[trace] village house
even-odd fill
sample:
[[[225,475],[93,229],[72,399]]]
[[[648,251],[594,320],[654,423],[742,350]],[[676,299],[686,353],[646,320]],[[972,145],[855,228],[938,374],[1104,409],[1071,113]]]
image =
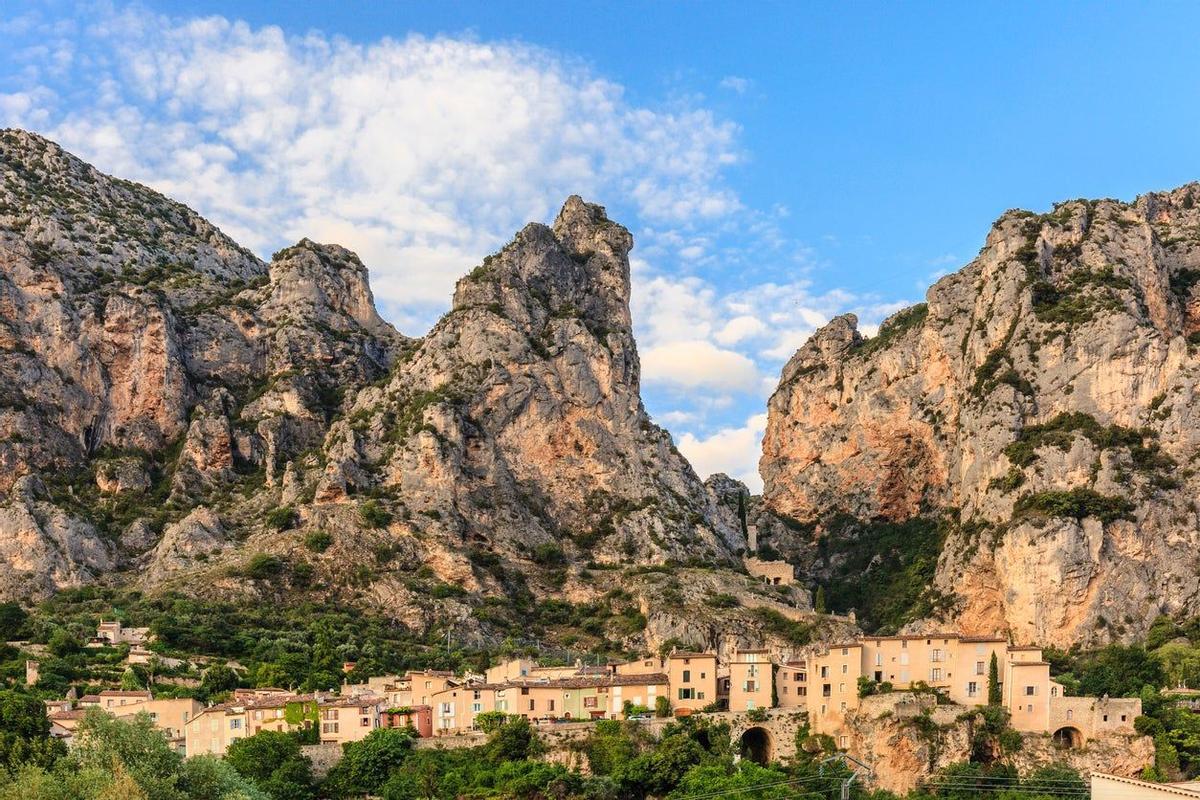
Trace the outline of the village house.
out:
[[[768,650],[762,649],[740,649],[735,652],[734,660],[730,665],[730,684],[728,706],[730,711],[744,711],[773,707],[774,669]]]
[[[1012,646],[1000,637],[970,637],[952,633],[862,638],[858,641],[836,644],[814,651],[808,660],[792,664],[784,670],[790,674],[789,694],[780,693],[781,706],[807,707],[813,731],[837,736],[845,730],[847,714],[859,707],[859,679],[896,690],[936,690],[952,702],[966,706],[980,706],[988,703],[988,681],[992,657],[996,658],[1001,702],[1010,714],[1012,727],[1018,731],[1050,733],[1061,746],[1080,747],[1088,740],[1109,733],[1132,733],[1134,719],[1142,712],[1139,698],[1066,697],[1062,686],[1052,679],[1039,647]],[[805,703],[795,702],[800,683],[806,683]]]
[[[715,703],[717,699],[718,661],[716,654],[693,652],[677,652],[671,654],[668,659],[669,698],[673,708],[688,713],[701,710]]]
[[[154,640],[148,627],[132,628],[123,627],[122,623],[116,620],[107,622],[102,620],[98,625],[96,635],[86,643],[86,647],[96,647],[113,646],[121,644],[144,645]]]
[[[432,723],[432,709],[428,706],[414,706],[416,707],[389,708],[380,712],[380,728],[412,728],[420,738],[427,738],[433,736]]]

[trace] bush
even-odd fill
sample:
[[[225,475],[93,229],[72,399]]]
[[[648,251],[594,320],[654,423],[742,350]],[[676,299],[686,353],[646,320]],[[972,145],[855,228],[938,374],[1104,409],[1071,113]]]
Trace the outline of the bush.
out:
[[[377,500],[368,500],[361,505],[359,509],[359,514],[360,518],[365,525],[372,528],[380,528],[384,527],[390,523],[392,519],[392,515]]]
[[[258,553],[253,556],[244,567],[243,574],[247,577],[257,580],[265,580],[278,576],[283,572],[284,564],[282,560],[272,554]]]
[[[275,508],[268,512],[265,517],[265,523],[268,527],[278,531],[289,529],[295,524],[296,518],[296,511],[294,507],[288,505]]]
[[[306,535],[304,542],[305,546],[311,551],[315,553],[323,553],[333,544],[333,536],[329,533],[325,531],[313,531]]]
[[[1132,519],[1132,513],[1135,507],[1132,502],[1122,497],[1103,495],[1091,489],[1077,488],[1068,491],[1045,491],[1023,496],[1014,505],[1014,516],[1034,514],[1052,517],[1069,517],[1081,520],[1087,517],[1095,517],[1106,523],[1122,519]]]

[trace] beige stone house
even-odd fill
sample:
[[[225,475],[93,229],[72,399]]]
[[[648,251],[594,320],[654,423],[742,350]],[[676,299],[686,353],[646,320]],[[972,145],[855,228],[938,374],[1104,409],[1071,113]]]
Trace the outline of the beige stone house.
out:
[[[738,712],[773,707],[773,674],[774,668],[768,651],[764,649],[740,649],[735,652],[734,659],[730,665],[729,711]]]
[[[668,660],[668,679],[672,708],[686,712],[699,711],[717,701],[718,659],[715,653],[677,652],[671,654]]]
[[[968,637],[953,633],[882,637],[865,637],[859,641],[833,645],[812,653],[806,661],[807,706],[814,731],[836,735],[844,730],[846,714],[859,706],[858,681],[860,677],[904,691],[923,684],[946,695],[952,702],[970,707],[987,704],[988,676],[993,655],[997,660],[1002,703],[1010,713],[1012,726],[1019,731],[1050,733],[1064,746],[1077,746],[1106,733],[1133,733],[1133,720],[1142,712],[1139,699],[1066,697],[1061,685],[1050,679],[1049,666],[1038,647],[1012,646],[999,637]],[[793,692],[787,704],[800,707]]]

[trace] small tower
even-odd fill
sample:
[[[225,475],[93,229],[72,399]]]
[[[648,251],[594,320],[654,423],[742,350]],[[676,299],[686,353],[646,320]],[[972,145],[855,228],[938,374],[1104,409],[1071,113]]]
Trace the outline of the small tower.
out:
[[[746,525],[747,542],[748,552],[753,553],[758,550],[758,538],[757,525]]]
[[[27,686],[34,686],[39,682],[40,676],[40,662],[33,660],[27,660],[25,666],[25,682]]]

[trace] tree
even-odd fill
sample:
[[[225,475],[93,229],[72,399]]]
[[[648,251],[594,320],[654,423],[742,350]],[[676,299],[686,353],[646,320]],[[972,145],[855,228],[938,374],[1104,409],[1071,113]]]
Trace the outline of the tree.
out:
[[[655,716],[659,718],[665,718],[670,716],[671,712],[671,704],[669,698],[663,695],[658,695],[655,700]]]
[[[989,705],[1000,705],[1002,702],[1002,697],[997,654],[993,652],[990,659],[987,683],[987,700]]]
[[[187,759],[183,764],[178,785],[188,799],[202,800],[272,800],[272,797],[255,785],[253,781],[242,775],[227,761],[215,755],[202,755]]]
[[[48,648],[51,654],[61,658],[80,652],[82,648],[79,641],[64,628],[59,627],[54,629],[48,640]]]
[[[237,674],[232,668],[222,664],[211,665],[206,669],[201,680],[200,692],[207,698],[230,691],[238,687],[239,679]]]
[[[301,753],[299,740],[290,734],[273,731],[261,731],[253,736],[236,741],[228,748],[225,758],[239,774],[249,779],[275,800],[302,800],[313,796],[313,784],[310,760]]]
[[[49,768],[66,753],[66,749],[60,741],[49,736],[50,726],[43,703],[35,697],[12,691],[0,691],[0,770],[7,768],[14,771],[26,765]]]
[[[825,591],[823,586],[818,586],[815,594],[814,605],[814,611],[819,614],[823,614],[827,613],[826,598]]]
[[[89,709],[76,731],[75,744],[69,755],[70,762],[78,769],[115,770],[119,765],[131,776],[148,800],[176,800],[178,796],[177,784],[182,758],[171,746],[146,712],[139,713],[130,720],[119,720],[98,709]]]
[[[491,763],[496,764],[506,761],[514,761],[528,759],[541,753],[542,745],[528,720],[522,716],[515,716],[492,733],[486,746],[487,758]]]
[[[22,634],[28,615],[19,603],[12,602],[0,603],[0,642],[18,639]]]
[[[410,728],[381,728],[373,731],[360,741],[346,744],[342,760],[332,769],[324,787],[336,796],[347,796],[357,794],[377,794],[392,772],[403,765],[411,752],[414,735]]]

